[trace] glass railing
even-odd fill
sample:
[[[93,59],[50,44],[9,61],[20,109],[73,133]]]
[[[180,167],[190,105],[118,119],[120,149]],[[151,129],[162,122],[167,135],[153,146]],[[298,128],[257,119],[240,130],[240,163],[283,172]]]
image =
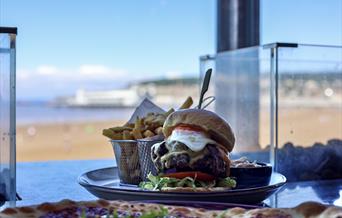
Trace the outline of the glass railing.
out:
[[[13,201],[16,199],[16,173],[15,169],[16,163],[15,156],[16,158],[15,141],[15,67],[16,63],[15,50],[16,28],[0,28],[0,201],[8,200]]]
[[[272,163],[275,171],[282,173],[291,181],[342,178],[342,159],[342,47],[336,46],[328,46],[306,45],[287,43],[276,43],[268,45],[246,48],[212,55],[202,56],[200,60],[201,75],[210,67],[214,68],[214,74],[210,94],[216,96],[216,102],[212,108],[226,119],[232,125],[237,139],[232,158],[245,156],[252,160]]]

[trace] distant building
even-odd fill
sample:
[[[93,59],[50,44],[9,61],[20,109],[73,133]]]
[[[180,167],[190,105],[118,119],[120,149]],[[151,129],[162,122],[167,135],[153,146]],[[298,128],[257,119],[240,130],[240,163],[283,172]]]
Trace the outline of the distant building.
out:
[[[178,107],[188,96],[192,96],[196,100],[199,94],[199,80],[195,78],[185,78],[183,79],[174,79],[170,80],[166,79],[146,81],[129,85],[126,89],[120,89],[104,91],[88,91],[81,89],[77,90],[74,96],[57,98],[53,104],[56,106],[73,107],[136,107],[142,99],[147,97],[154,101],[157,105],[164,107]]]
[[[185,100],[187,96],[191,96],[194,100],[194,106],[197,104],[200,90],[200,82],[198,78],[182,78],[178,79],[164,79],[139,82],[130,85],[124,89],[120,89],[104,91],[95,91],[77,90],[74,96],[57,98],[52,105],[58,106],[73,107],[136,107],[142,99],[146,97],[150,98],[153,102],[162,107],[167,108],[173,107],[176,108]],[[310,107],[341,107],[340,100],[342,96],[342,85],[337,74],[326,74],[326,80],[320,80],[318,74],[303,73],[299,74],[289,75],[284,74],[279,82],[279,96],[282,106],[291,107],[297,106]],[[269,77],[264,74],[260,79],[260,100],[259,102],[261,107],[269,107],[270,103],[270,88]],[[212,83],[206,96],[211,96],[215,95],[215,90],[214,83]],[[214,103],[210,105],[210,109],[214,109]]]

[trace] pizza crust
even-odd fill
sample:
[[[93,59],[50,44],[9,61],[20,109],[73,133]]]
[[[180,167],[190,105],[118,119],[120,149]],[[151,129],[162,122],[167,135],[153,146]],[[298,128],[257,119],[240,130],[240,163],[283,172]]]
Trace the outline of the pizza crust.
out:
[[[342,208],[336,207],[329,207],[320,214],[315,217],[320,218],[324,218],[328,217],[337,218],[342,218]]]
[[[320,214],[325,210],[326,210],[327,206],[324,205],[316,202],[306,202],[304,203],[303,203],[294,208],[294,209],[297,213],[301,214],[305,217],[309,217],[316,216]]]
[[[62,211],[66,211],[77,208],[104,208],[110,211],[116,210],[117,211],[122,211],[134,213],[141,213],[153,211],[160,211],[162,207],[167,209],[170,215],[186,217],[207,217],[205,218],[218,217],[224,218],[226,217],[247,218],[251,217],[274,218],[274,217],[289,218],[293,217],[297,218],[342,218],[342,208],[333,206],[328,206],[314,202],[306,202],[294,208],[261,208],[249,210],[237,207],[225,210],[226,211],[219,211],[207,210],[202,208],[198,208],[164,205],[148,203],[136,203],[124,201],[110,201],[104,200],[75,202],[70,200],[64,200],[56,203],[43,203],[39,205],[20,207],[12,208],[8,208],[0,212],[0,218],[7,218],[11,217],[16,218],[30,218],[30,217],[34,218],[43,216],[49,213],[58,213]]]

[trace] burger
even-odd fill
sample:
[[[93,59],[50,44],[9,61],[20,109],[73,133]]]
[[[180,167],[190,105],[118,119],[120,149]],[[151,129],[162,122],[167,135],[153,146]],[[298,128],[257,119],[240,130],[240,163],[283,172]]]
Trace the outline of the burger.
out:
[[[235,180],[229,177],[230,173],[230,167],[229,152],[233,151],[235,140],[234,134],[230,126],[225,120],[215,113],[210,111],[197,109],[187,109],[174,112],[167,117],[163,126],[164,141],[153,145],[151,149],[151,157],[159,175],[148,174],[149,181],[141,183],[140,187],[147,189],[165,191],[210,191],[233,188],[236,185]]]

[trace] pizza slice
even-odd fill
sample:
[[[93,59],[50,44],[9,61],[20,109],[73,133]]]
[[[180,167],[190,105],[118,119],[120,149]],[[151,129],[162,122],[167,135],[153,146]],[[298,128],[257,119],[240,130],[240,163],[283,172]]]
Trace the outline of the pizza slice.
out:
[[[209,210],[201,208],[196,208],[179,206],[175,206],[147,203],[141,203],[121,201],[112,201],[102,200],[77,202],[69,200],[64,200],[56,203],[43,203],[39,205],[22,207],[8,208],[0,212],[0,218],[7,218],[11,217],[16,218],[89,218],[101,217],[106,218],[185,218],[189,217],[194,218],[209,218],[213,217],[218,218],[234,217],[239,218],[297,218],[331,218],[342,218],[342,208],[333,206],[328,206],[313,202],[304,203],[294,208],[261,208],[249,210],[238,207],[230,208],[226,210]]]

